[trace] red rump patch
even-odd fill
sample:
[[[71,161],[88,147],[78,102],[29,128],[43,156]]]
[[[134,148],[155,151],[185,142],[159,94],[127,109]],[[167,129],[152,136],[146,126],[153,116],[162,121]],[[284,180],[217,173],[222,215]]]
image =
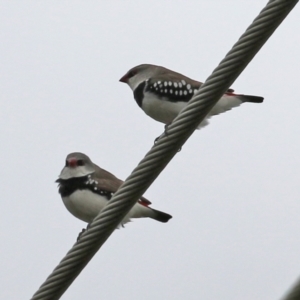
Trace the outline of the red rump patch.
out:
[[[228,89],[226,93],[225,94],[229,96],[234,96],[238,94],[235,94],[233,89]]]
[[[138,199],[138,203],[146,207],[148,207],[151,203],[149,201],[145,201],[140,199],[139,201]]]

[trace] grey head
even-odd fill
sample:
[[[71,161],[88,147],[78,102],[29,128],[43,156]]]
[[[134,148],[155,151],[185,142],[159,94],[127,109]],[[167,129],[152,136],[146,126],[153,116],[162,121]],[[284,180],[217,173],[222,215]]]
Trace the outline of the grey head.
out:
[[[183,79],[187,82],[194,86],[200,86],[201,82],[196,81],[184,75],[166,68],[160,66],[149,64],[141,64],[129,70],[119,81],[128,84],[133,91],[134,91],[139,84],[150,79],[162,80],[162,81],[166,80],[170,80],[175,82]]]
[[[59,176],[59,178],[65,180],[76,177],[81,177],[86,176],[95,172],[95,166],[89,157],[83,153],[78,152],[74,152],[67,155],[65,165],[61,172]]]
[[[161,67],[149,64],[141,64],[129,70],[119,81],[128,84],[132,90],[136,90],[135,89],[141,82],[145,81],[154,76],[158,73]]]

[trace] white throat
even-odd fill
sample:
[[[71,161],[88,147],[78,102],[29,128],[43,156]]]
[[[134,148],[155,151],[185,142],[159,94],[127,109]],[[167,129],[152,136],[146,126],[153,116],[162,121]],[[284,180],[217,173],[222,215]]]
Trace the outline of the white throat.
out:
[[[89,170],[84,166],[77,166],[76,168],[64,167],[59,176],[60,179],[66,180],[71,178],[82,177],[89,175],[95,172],[93,170]]]
[[[149,79],[150,75],[149,77],[148,75],[143,73],[139,73],[132,77],[128,80],[128,84],[132,91],[134,91],[139,85],[141,83]]]

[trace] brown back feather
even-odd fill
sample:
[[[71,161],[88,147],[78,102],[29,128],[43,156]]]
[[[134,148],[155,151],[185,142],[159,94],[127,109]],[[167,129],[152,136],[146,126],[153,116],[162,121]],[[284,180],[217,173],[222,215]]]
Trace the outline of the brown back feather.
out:
[[[119,179],[111,173],[101,168],[95,164],[94,163],[95,168],[95,172],[93,175],[93,179],[94,179],[98,182],[97,187],[104,190],[115,193],[123,183],[125,181],[123,181]],[[147,199],[145,197],[141,197],[139,201],[141,204],[147,206],[151,204],[151,202]]]

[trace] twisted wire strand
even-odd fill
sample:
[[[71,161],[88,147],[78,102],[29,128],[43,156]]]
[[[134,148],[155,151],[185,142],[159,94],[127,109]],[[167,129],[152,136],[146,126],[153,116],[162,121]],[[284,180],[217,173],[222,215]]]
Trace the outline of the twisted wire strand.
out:
[[[282,299],[285,300],[299,300],[300,298],[300,279],[298,279],[298,280],[288,292]]]
[[[172,123],[158,141],[156,145],[150,150],[101,212],[90,225],[88,230],[84,232],[80,238],[33,296],[31,300],[44,299],[59,299],[111,234],[132,207],[152,183],[169,162],[207,114],[251,60],[299,0],[271,0],[213,72],[187,106]]]

